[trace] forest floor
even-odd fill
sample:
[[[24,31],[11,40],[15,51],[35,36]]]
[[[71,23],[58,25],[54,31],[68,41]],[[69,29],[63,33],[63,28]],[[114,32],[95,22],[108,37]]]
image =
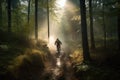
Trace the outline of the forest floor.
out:
[[[0,37],[1,35],[0,44],[0,80],[120,80],[120,57],[119,50],[117,50],[113,48],[115,46],[108,46],[111,48],[105,49],[102,48],[104,47],[96,48],[96,50],[90,51],[90,54],[93,61],[91,61],[93,62],[88,64],[82,63],[83,61],[82,47],[77,47],[77,44],[71,42],[67,43],[69,44],[64,50],[66,51],[62,51],[60,55],[59,56],[55,50],[52,51],[51,49],[49,52],[49,49],[43,40],[42,42],[41,40],[36,43],[35,40],[29,39],[23,36],[19,36],[14,34],[9,35],[8,33],[0,31]]]
[[[77,55],[78,52],[78,54],[83,53],[78,51],[79,49],[72,54],[74,54],[74,58],[72,59],[67,51],[64,52],[63,50],[60,54],[60,55],[55,51],[50,51],[50,55],[47,54],[46,60],[42,62],[40,58],[41,54],[42,54],[40,50],[38,48],[37,52],[38,53],[30,51],[29,54],[27,52],[19,55],[17,58],[10,54],[7,54],[9,52],[6,52],[6,54],[8,56],[3,56],[1,53],[1,61],[0,63],[4,63],[6,66],[6,67],[10,65],[7,65],[3,61],[9,62],[8,61],[10,60],[6,58],[8,57],[15,58],[13,64],[11,64],[12,67],[10,69],[13,75],[11,77],[11,73],[5,74],[5,78],[7,77],[7,79],[1,79],[0,80],[41,80],[39,79],[44,80],[119,80],[120,78],[120,70],[118,66],[118,68],[114,68],[112,64],[108,65],[106,64],[111,61],[111,59],[108,59],[106,63],[101,63],[101,61],[99,65],[97,61],[95,64],[83,64],[73,63],[80,59],[82,60],[81,55]],[[100,60],[100,55],[97,55],[93,54],[95,58],[98,56],[98,60]],[[119,61],[118,60],[114,61],[115,60],[112,55],[112,62],[113,61],[119,63]],[[0,69],[1,71],[6,70],[6,71],[9,69],[2,69],[2,68]],[[17,75],[17,79],[13,79],[16,78]],[[15,51],[16,53],[16,50],[12,50]],[[99,52],[102,50],[98,51]],[[116,56],[115,57],[117,60]],[[77,59],[76,61],[74,60]],[[4,65],[3,68],[5,67]],[[42,48],[41,46],[40,48]],[[95,53],[97,53],[96,51]],[[46,52],[46,49],[45,50]],[[78,57],[79,56],[81,57]],[[118,57],[119,59],[119,56]]]
[[[83,64],[85,63],[74,63],[74,61],[73,61],[74,59],[71,59],[70,55],[67,55],[67,53],[63,51],[59,54],[55,51],[51,51],[51,55],[50,60],[48,60],[45,64],[45,69],[43,77],[43,80],[119,80],[120,78],[120,72],[118,68],[117,69],[114,67],[113,66],[115,65],[110,64],[112,65],[107,65],[108,61],[107,63],[102,62],[104,63],[100,62],[99,64],[99,60],[97,63]],[[98,59],[102,61],[104,59]],[[97,56],[100,57],[100,56],[101,55]],[[78,57],[77,55],[76,59]],[[75,58],[75,56],[73,57]],[[79,58],[80,60],[80,57]],[[81,60],[82,62],[82,59]],[[109,61],[110,63],[110,60]]]
[[[44,77],[48,79],[49,80],[79,80],[74,76],[74,72],[71,60],[70,59],[66,54],[65,52],[61,52],[59,55],[56,51],[52,51],[51,54],[52,55],[50,59],[50,60],[45,63],[45,68],[46,66],[44,73]],[[46,77],[47,76],[49,77]]]

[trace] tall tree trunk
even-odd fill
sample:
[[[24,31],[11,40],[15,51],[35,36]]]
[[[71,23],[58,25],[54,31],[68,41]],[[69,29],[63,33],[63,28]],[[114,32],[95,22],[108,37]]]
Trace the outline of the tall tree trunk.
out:
[[[120,51],[120,8],[118,8],[118,47]],[[118,5],[120,5],[120,1],[118,0]]]
[[[86,11],[85,0],[80,0],[80,6],[81,20],[81,27],[82,31],[81,29],[82,33],[82,39],[83,53],[84,61],[89,61],[90,59],[90,55],[89,51],[88,42],[87,29],[86,16]]]
[[[38,0],[35,0],[35,39],[38,40]]]
[[[0,0],[0,28],[2,25],[2,2]]]
[[[29,24],[30,16],[30,1],[32,0],[28,0],[28,22]]]
[[[11,0],[7,0],[7,6],[8,10],[7,8],[8,12],[8,32],[11,32]]]
[[[91,47],[90,45],[91,49],[95,49],[95,43],[94,39],[93,26],[93,13],[92,4],[92,0],[89,0],[89,9],[90,21],[90,37]]]
[[[48,40],[49,42],[50,32],[49,25],[50,27],[49,22],[49,0],[47,0],[47,15],[48,27]]]
[[[105,18],[105,14],[104,9],[105,5],[104,7],[104,0],[103,2],[103,25],[104,37],[104,48],[106,48],[106,31]]]

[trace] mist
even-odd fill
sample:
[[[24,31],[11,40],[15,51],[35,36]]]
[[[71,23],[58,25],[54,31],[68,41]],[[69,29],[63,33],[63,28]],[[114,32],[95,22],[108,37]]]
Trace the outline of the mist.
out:
[[[63,6],[63,3],[59,3],[59,0],[54,4],[56,4],[56,8],[58,8],[53,12],[55,12],[55,16],[54,14],[53,16],[51,12],[49,16],[50,32],[50,36],[48,40],[48,30],[47,17],[47,13],[42,15],[45,15],[43,16],[42,16],[44,20],[42,20],[42,23],[40,18],[41,16],[39,18],[39,30],[38,34],[39,39],[43,40],[47,42],[49,48],[53,50],[57,49],[56,48],[54,44],[56,39],[58,38],[62,43],[62,50],[63,50],[67,49],[68,45],[73,43],[76,42],[76,37],[74,40],[74,36],[76,33],[76,31],[74,35],[73,30],[73,28],[76,26],[72,25],[71,26],[71,22],[69,22],[73,20],[75,16],[73,18],[72,16],[76,14],[78,14],[79,16],[79,14],[74,12],[74,10],[76,10],[79,8],[76,5],[69,1],[65,1]],[[78,26],[80,27],[80,25],[78,22]],[[79,40],[81,39],[77,40],[77,41],[81,41]],[[79,34],[81,34],[80,31]],[[81,19],[76,19],[79,20]],[[45,9],[44,11],[46,11]]]

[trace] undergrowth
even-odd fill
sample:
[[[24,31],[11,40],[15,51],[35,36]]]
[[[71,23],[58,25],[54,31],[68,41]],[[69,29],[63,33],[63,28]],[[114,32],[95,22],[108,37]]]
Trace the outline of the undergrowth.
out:
[[[41,40],[36,41],[36,40],[31,39],[23,35],[17,35],[13,33],[11,33],[5,32],[0,30],[0,37],[1,35],[0,44],[0,80],[36,80],[40,79],[40,78],[42,75],[44,68],[44,61],[46,61],[48,57],[48,55],[50,55],[49,49],[48,48],[46,44],[47,43]]]

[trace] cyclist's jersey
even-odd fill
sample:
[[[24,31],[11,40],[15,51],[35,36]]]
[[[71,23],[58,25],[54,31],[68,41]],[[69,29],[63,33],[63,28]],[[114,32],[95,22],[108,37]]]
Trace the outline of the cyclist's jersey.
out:
[[[55,45],[58,47],[60,47],[61,43],[62,44],[60,40],[57,39],[55,42]]]

